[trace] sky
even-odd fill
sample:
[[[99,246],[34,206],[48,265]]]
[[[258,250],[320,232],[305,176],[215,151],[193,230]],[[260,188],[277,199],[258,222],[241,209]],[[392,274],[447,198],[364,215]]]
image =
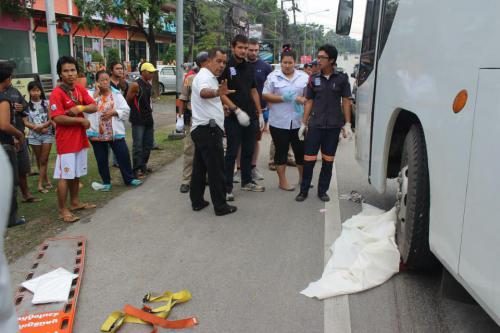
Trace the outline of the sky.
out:
[[[338,5],[339,0],[295,0],[301,12],[296,12],[297,23],[314,23],[324,25],[326,30],[335,30]],[[360,40],[361,39],[364,20],[364,15],[366,3],[366,0],[354,0],[354,12],[353,19],[350,37]],[[284,8],[291,8],[292,4],[290,0],[284,3]],[[293,22],[293,12],[289,11],[290,22]],[[279,7],[280,5],[280,0],[277,0]]]

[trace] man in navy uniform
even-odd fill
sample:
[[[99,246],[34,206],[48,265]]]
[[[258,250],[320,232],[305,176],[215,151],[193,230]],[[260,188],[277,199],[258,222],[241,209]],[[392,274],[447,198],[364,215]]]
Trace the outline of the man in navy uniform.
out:
[[[300,192],[296,197],[296,201],[302,202],[307,198],[312,179],[314,166],[320,149],[322,154],[322,165],[318,185],[318,197],[325,202],[330,200],[327,192],[329,188],[332,175],[333,164],[340,133],[343,132],[344,137],[352,138],[351,121],[351,92],[349,80],[346,74],[337,72],[335,68],[338,51],[334,46],[327,44],[318,48],[318,61],[320,72],[311,75],[307,88],[306,96],[307,100],[304,110],[303,122],[299,131],[299,138],[303,139],[306,131],[305,140],[304,169]]]

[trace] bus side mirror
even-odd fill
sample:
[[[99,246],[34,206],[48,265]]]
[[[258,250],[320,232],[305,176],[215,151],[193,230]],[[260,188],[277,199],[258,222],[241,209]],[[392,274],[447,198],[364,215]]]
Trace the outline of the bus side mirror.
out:
[[[336,33],[339,35],[349,35],[350,33],[351,26],[353,14],[353,4],[354,0],[340,0],[339,3],[337,19],[336,28]]]

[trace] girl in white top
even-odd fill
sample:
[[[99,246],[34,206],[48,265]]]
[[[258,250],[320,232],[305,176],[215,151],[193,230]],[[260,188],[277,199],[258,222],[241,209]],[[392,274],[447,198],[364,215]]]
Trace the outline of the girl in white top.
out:
[[[50,119],[48,107],[49,103],[45,98],[42,86],[39,81],[32,81],[28,83],[28,90],[30,97],[30,101],[27,110],[27,117],[23,117],[24,125],[29,128],[28,141],[35,155],[39,171],[38,190],[41,193],[46,193],[53,187],[47,175],[47,165],[52,145],[54,141],[54,135],[52,123]]]
[[[263,91],[263,97],[269,104],[269,122],[271,135],[275,146],[275,151],[274,162],[276,166],[279,182],[279,188],[288,191],[293,191],[295,188],[288,183],[286,176],[286,165],[289,146],[291,145],[293,150],[299,174],[299,185],[302,178],[304,147],[303,141],[299,140],[298,132],[300,127],[303,111],[303,106],[306,101],[304,94],[309,78],[307,74],[302,71],[295,70],[295,53],[291,51],[282,52],[281,69],[276,70],[269,75],[265,83]]]

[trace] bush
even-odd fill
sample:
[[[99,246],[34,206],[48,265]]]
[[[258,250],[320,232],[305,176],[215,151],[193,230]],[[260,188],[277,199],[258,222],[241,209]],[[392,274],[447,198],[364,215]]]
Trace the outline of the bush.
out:
[[[101,53],[100,53],[96,51],[92,51],[91,55],[92,57],[92,62],[95,62],[104,63],[104,59]]]
[[[106,57],[106,64],[109,66],[110,63],[115,62],[121,62],[121,60],[119,56],[119,50],[116,48],[112,48],[108,50]]]

